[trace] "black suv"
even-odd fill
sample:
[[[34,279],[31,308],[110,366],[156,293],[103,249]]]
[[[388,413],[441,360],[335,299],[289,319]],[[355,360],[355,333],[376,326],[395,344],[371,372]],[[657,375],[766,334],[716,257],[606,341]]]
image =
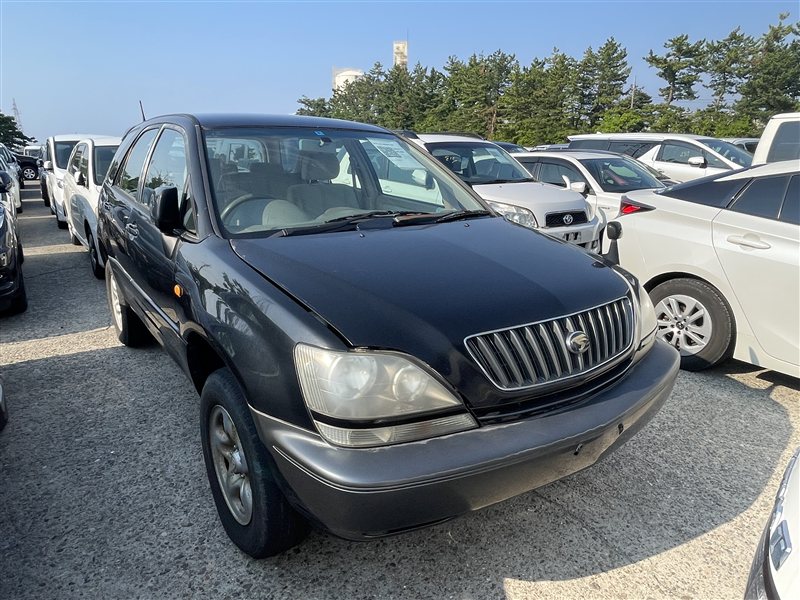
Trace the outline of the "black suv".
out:
[[[154,336],[187,373],[201,397],[201,439],[210,484],[221,521],[235,544],[255,558],[277,553],[300,541],[309,521],[348,539],[369,539],[434,524],[520,494],[591,465],[627,439],[654,415],[671,391],[678,368],[678,353],[654,338],[656,323],[650,300],[634,278],[596,256],[498,217],[465,185],[431,157],[385,129],[342,121],[290,116],[171,115],[146,121],[128,131],[113,161],[99,197],[99,229],[112,320],[122,343],[135,346]]]

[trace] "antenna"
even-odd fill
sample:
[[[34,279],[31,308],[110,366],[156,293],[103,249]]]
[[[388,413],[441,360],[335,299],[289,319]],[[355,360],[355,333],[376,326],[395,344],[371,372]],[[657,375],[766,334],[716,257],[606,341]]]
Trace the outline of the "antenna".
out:
[[[139,100],[139,105],[143,121],[146,121],[146,119],[143,107],[142,102],[143,101]]]

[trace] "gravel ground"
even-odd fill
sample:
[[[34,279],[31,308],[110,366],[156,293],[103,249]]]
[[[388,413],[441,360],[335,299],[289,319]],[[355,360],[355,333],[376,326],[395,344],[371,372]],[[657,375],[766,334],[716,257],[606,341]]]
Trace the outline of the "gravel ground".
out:
[[[786,462],[800,442],[800,384],[794,379],[735,362],[705,373],[681,373],[673,394],[654,421],[608,460],[576,475],[488,509],[433,528],[373,542],[351,543],[314,531],[304,543],[280,557],[251,561],[230,543],[218,522],[203,468],[198,429],[198,399],[186,377],[157,346],[137,351],[119,345],[110,326],[103,282],[92,277],[85,249],[71,245],[66,231],[59,230],[35,190],[24,191],[25,211],[20,217],[30,308],[25,314],[0,318],[0,367],[12,419],[0,436],[0,598],[182,598],[186,597],[333,598],[559,598],[741,598],[753,553]]]

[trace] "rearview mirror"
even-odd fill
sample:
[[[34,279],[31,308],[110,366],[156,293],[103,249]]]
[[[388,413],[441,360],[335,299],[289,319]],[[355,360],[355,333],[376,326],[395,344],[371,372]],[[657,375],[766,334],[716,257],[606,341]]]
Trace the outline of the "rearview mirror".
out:
[[[693,156],[688,159],[688,165],[700,168],[705,168],[707,165],[706,159],[701,156]]]
[[[48,160],[49,161],[45,161],[43,165],[44,169],[48,171],[53,171],[53,165],[52,161]]]
[[[569,189],[575,192],[582,194],[582,195],[587,193],[587,186],[586,182],[573,182],[569,184]]]
[[[172,235],[174,230],[181,227],[181,223],[177,188],[173,186],[162,186],[156,189],[152,197],[152,206],[151,213],[159,230],[168,235]]]

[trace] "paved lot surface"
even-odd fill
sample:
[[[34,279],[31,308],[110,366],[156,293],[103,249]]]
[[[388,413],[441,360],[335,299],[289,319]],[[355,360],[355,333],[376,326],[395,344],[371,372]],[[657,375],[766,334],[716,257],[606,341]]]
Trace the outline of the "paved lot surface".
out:
[[[254,562],[229,543],[217,519],[204,472],[199,440],[197,398],[183,374],[158,347],[135,351],[121,346],[112,334],[103,283],[92,276],[86,251],[70,243],[33,190],[24,191],[25,213],[20,216],[30,308],[22,315],[0,318],[0,374],[6,387],[12,422],[0,435],[0,598],[143,598],[178,597],[519,599],[544,598],[741,598],[752,556],[786,462],[800,442],[799,381],[737,362],[701,374],[681,373],[674,394],[654,421],[616,454],[594,468],[489,509],[434,528],[370,543],[351,543],[317,532],[284,556]]]

